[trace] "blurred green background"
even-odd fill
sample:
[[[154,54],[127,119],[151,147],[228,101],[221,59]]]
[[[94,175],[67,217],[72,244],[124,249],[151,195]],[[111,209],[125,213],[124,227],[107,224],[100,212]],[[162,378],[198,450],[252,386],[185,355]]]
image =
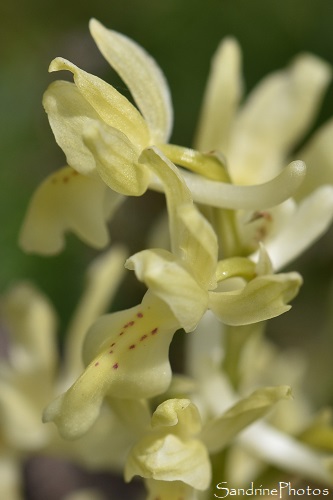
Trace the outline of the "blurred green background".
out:
[[[53,301],[62,319],[60,325],[62,331],[79,295],[86,265],[96,253],[70,236],[66,250],[58,257],[46,258],[22,254],[17,245],[17,235],[29,199],[34,189],[46,175],[64,164],[64,155],[55,142],[41,104],[43,91],[55,76],[48,74],[47,69],[50,61],[57,56],[68,58],[82,68],[108,80],[126,93],[123,84],[117,80],[98,51],[89,35],[88,20],[94,16],[108,27],[123,32],[144,46],[156,59],[165,73],[171,87],[175,112],[174,143],[190,146],[194,131],[211,57],[221,38],[232,34],[240,41],[244,55],[244,72],[247,90],[269,71],[282,67],[296,54],[303,51],[311,51],[333,64],[332,0],[96,0],[89,2],[62,0],[46,2],[41,0],[12,0],[3,2],[0,7],[1,67],[0,90],[1,128],[1,167],[0,172],[1,200],[0,293],[19,279],[32,279]],[[300,339],[312,354],[326,362],[316,364],[316,370],[328,370],[332,345],[330,336],[319,332],[326,332],[325,314],[332,275],[332,232],[291,267],[304,273],[306,283],[301,296],[295,303],[293,315],[286,321],[278,319],[272,326],[271,335],[286,344],[297,345]],[[141,215],[136,203],[129,202],[126,210],[138,232],[152,211],[147,210]],[[330,87],[316,125],[331,117],[333,110],[333,91]],[[113,240],[129,238],[129,234],[119,222],[113,229]],[[130,241],[131,250],[136,250],[136,242]]]

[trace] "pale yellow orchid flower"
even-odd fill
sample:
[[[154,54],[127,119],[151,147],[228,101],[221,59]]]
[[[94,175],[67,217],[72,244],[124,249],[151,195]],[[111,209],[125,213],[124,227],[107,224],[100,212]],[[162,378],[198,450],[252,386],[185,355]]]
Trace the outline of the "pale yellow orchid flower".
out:
[[[159,498],[163,500],[169,500],[180,497],[186,499],[192,498],[193,490],[205,490],[209,487],[211,479],[211,467],[208,453],[204,444],[198,436],[201,430],[201,422],[200,415],[196,407],[187,399],[175,399],[164,401],[155,411],[151,420],[151,428],[134,446],[131,450],[125,468],[125,480],[130,481],[136,474],[148,480],[147,485],[150,491],[148,498]]]
[[[300,363],[288,367],[289,353],[281,353],[281,359],[270,358],[267,352],[266,340],[261,338],[262,328],[260,324],[252,325],[243,334],[235,328],[231,332],[234,337],[243,338],[241,357],[239,368],[241,380],[237,391],[233,386],[224,364],[227,348],[226,328],[218,322],[211,312],[207,312],[193,334],[186,336],[186,373],[194,378],[197,385],[190,398],[200,410],[204,426],[211,421],[218,421],[229,406],[234,404],[244,394],[261,384],[292,383],[292,400],[278,406],[276,412],[265,421],[257,421],[238,435],[232,443],[224,470],[224,476],[233,485],[241,487],[249,481],[255,481],[258,475],[262,475],[264,466],[272,466],[300,477],[331,485],[333,480],[332,470],[329,461],[331,457],[331,447],[324,448],[319,441],[302,439],[300,430],[309,417],[309,407],[306,411],[307,415],[301,414],[307,408],[299,401],[300,395],[295,378],[300,375],[292,372],[300,368]],[[211,434],[211,452],[220,439]],[[326,427],[326,440],[332,431]],[[234,364],[238,364],[237,355],[233,359]],[[288,417],[292,418],[293,422],[287,422]],[[264,361],[266,373],[262,365]]]
[[[48,299],[32,285],[28,283],[20,283],[12,287],[1,299],[1,328],[8,344],[5,357],[1,360],[0,373],[0,418],[1,438],[0,461],[0,497],[16,500],[23,499],[22,461],[32,454],[62,457],[76,462],[91,469],[104,468],[121,471],[124,465],[127,451],[137,435],[108,408],[104,408],[97,426],[79,442],[71,443],[61,440],[55,429],[42,423],[41,416],[43,409],[50,399],[69,386],[78,377],[82,370],[82,346],[84,335],[91,324],[107,307],[118,286],[123,274],[123,263],[127,254],[121,247],[115,248],[94,260],[88,270],[86,287],[71,322],[64,344],[64,357],[60,363],[57,341],[55,337],[56,319],[54,310]],[[115,449],[114,453],[110,453],[110,449]]]
[[[177,497],[185,500],[198,499],[198,492],[207,490],[211,485],[211,467],[209,455],[225,448],[243,429],[264,416],[281,400],[290,398],[290,388],[283,386],[261,389],[244,398],[230,408],[217,418],[208,421],[202,424],[200,414],[197,407],[188,399],[171,399],[165,401],[156,408],[151,420],[151,428],[138,441],[130,451],[125,468],[125,479],[129,482],[136,474],[146,479],[147,488],[149,492],[148,499],[159,498],[163,500],[172,500]]]
[[[125,36],[107,29],[94,19],[90,24],[91,33],[101,52],[127,85],[133,97],[138,109],[113,87],[97,77],[86,72],[63,58],[57,58],[50,64],[50,71],[67,70],[73,74],[74,82],[57,81],[50,85],[44,96],[43,103],[57,142],[64,152],[69,166],[48,177],[36,192],[31,202],[20,236],[21,246],[28,251],[50,254],[60,251],[64,244],[64,233],[70,230],[89,244],[99,248],[105,246],[108,240],[106,222],[121,203],[124,195],[139,196],[149,188],[165,191],[163,186],[153,177],[149,164],[139,160],[141,154],[147,147],[154,146],[161,148],[166,156],[177,164],[195,173],[182,173],[196,201],[214,206],[232,209],[240,208],[263,209],[280,203],[292,195],[301,183],[305,172],[302,162],[294,162],[274,179],[256,186],[235,186],[222,182],[227,180],[223,162],[219,156],[200,153],[190,149],[167,144],[171,133],[173,115],[170,94],[164,75],[153,59],[137,44]]]
[[[331,79],[332,72],[329,65],[317,57],[306,53],[298,56],[287,69],[270,74],[257,85],[244,102],[240,104],[243,89],[241,61],[241,50],[236,40],[229,38],[222,41],[217,50],[213,60],[204,98],[195,145],[200,151],[221,150],[227,159],[229,174],[233,182],[241,184],[250,184],[267,180],[275,176],[285,164],[286,160],[311,126],[316,116],[325,91]]]
[[[148,149],[141,155],[140,160],[147,161],[156,175],[161,177],[166,189],[173,253],[163,250],[145,250],[128,259],[126,266],[134,270],[138,278],[146,283],[149,289],[141,304],[133,308],[100,318],[89,331],[84,346],[85,370],[70,389],[49,405],[44,414],[44,421],[54,421],[64,437],[75,437],[84,434],[97,418],[104,398],[140,400],[162,394],[168,387],[172,377],[167,353],[174,334],[181,327],[188,331],[193,330],[207,309],[211,308],[220,319],[230,324],[245,324],[263,320],[281,314],[291,308],[287,304],[297,293],[302,280],[298,274],[272,275],[267,273],[267,265],[260,263],[257,268],[263,270],[262,275],[256,277],[256,266],[246,258],[217,263],[217,243],[215,233],[210,225],[193,206],[191,194],[177,168],[157,150]],[[230,291],[215,291],[218,282],[235,276],[248,279],[249,283]]]
[[[104,247],[108,241],[106,222],[122,202],[123,194],[136,196],[145,192],[149,184],[150,174],[146,166],[137,162],[140,152],[149,145],[168,141],[172,124],[172,107],[168,88],[162,73],[153,59],[137,44],[121,34],[108,30],[95,20],[90,23],[91,33],[100,49],[128,86],[141,112],[113,87],[100,79],[81,70],[68,61],[58,57],[50,64],[50,72],[65,69],[73,72],[75,83],[55,81],[45,93],[43,103],[56,139],[66,155],[69,166],[48,177],[36,192],[31,203],[20,236],[20,243],[25,250],[47,254],[59,252],[64,247],[64,235],[69,229],[89,244],[98,248]]]
[[[299,55],[287,69],[276,72],[264,78],[250,94],[244,103],[240,103],[243,91],[241,68],[241,50],[236,40],[230,38],[222,41],[215,55],[207,85],[195,143],[195,147],[202,151],[220,150],[226,158],[228,171],[233,183],[246,185],[266,181],[279,173],[314,121],[325,91],[331,79],[331,69],[327,63],[310,54]],[[271,257],[274,269],[280,269],[304,251],[327,230],[333,219],[333,205],[332,120],[320,129],[316,136],[296,155],[306,163],[308,172],[295,195],[299,203],[290,200],[272,209],[238,213],[238,229],[242,247],[250,253],[257,247],[259,241],[263,241]]]
[[[290,308],[286,305],[297,293],[302,281],[300,276],[296,273],[272,275],[264,265],[257,277],[261,263],[257,269],[253,263],[247,259],[241,258],[228,259],[218,262],[218,249],[216,236],[211,226],[193,205],[190,191],[178,171],[170,161],[156,150],[146,150],[142,156],[149,157],[150,167],[164,184],[168,208],[172,253],[165,250],[144,250],[132,256],[127,262],[127,267],[134,270],[139,280],[144,281],[151,291],[162,300],[166,302],[185,330],[190,331],[194,329],[206,310],[210,308],[224,323],[236,325],[253,323],[279,315]],[[245,278],[249,282],[231,291],[219,291],[218,283],[233,277]]]

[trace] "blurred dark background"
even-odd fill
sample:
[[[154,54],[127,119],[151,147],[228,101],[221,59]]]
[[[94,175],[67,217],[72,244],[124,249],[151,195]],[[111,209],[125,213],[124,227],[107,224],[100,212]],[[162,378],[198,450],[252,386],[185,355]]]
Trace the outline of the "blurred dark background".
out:
[[[32,279],[53,301],[61,317],[60,330],[64,330],[81,288],[86,265],[96,253],[69,235],[65,251],[59,256],[48,258],[26,255],[17,247],[17,235],[29,199],[36,186],[47,174],[64,165],[64,155],[55,142],[41,104],[42,95],[47,86],[57,75],[49,75],[46,68],[55,56],[66,57],[81,67],[115,84],[120,91],[127,92],[99,53],[88,31],[88,19],[95,17],[108,27],[123,32],[144,46],[155,58],[165,73],[171,87],[175,112],[175,123],[172,142],[190,147],[212,55],[220,40],[227,35],[234,35],[240,41],[244,56],[244,72],[247,91],[269,71],[285,66],[294,55],[303,51],[310,51],[333,63],[332,0],[156,0],[95,0],[91,2],[70,1],[12,0],[0,3],[0,53],[1,61],[0,94],[1,123],[0,214],[1,239],[0,254],[0,293],[17,280]],[[291,267],[303,273],[306,279],[301,296],[295,302],[294,312],[272,323],[271,336],[283,345],[297,346],[300,342],[318,360],[325,359],[325,363],[316,363],[314,370],[327,372],[332,344],[325,312],[329,310],[332,294],[328,296],[332,274],[332,232]],[[133,252],[143,246],[137,237],[152,219],[151,203],[161,206],[160,196],[147,194],[142,200],[130,200],[112,227],[112,239],[126,241]],[[330,117],[333,111],[333,91],[331,86],[326,96],[316,126]],[[133,220],[134,238],[123,224],[124,218]],[[132,306],[137,300],[136,294],[125,299]]]

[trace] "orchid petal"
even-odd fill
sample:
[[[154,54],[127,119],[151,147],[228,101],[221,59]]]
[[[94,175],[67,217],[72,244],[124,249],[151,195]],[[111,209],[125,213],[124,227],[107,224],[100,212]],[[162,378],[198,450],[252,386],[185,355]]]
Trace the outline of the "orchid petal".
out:
[[[49,122],[57,143],[66,155],[67,163],[78,172],[85,175],[92,173],[95,168],[95,160],[83,141],[83,129],[92,121],[99,121],[100,117],[92,107],[82,96],[76,86],[72,83],[64,81],[54,81],[48,88],[44,94],[43,99],[43,105],[45,110],[48,115]]]
[[[322,185],[329,184],[333,185],[333,119],[331,119],[321,127],[299,153],[299,157],[303,159],[307,166],[307,174],[303,183],[297,193],[296,199],[304,198],[306,196]]]
[[[180,173],[192,195],[195,202],[214,207],[230,209],[234,210],[241,209],[260,210],[278,205],[292,196],[297,190],[303,181],[306,173],[306,169],[305,164],[301,161],[294,161],[289,164],[281,173],[271,180],[266,183],[248,186],[235,185],[231,184],[213,181],[198,175],[185,172]],[[157,178],[151,180],[150,187],[159,191],[163,191],[163,183]]]
[[[64,236],[67,231],[72,231],[80,238],[95,248],[102,248],[108,243],[109,239],[106,221],[111,213],[117,208],[122,199],[120,195],[111,191],[98,179],[80,175],[69,167],[65,167],[50,176],[42,183],[34,194],[27,212],[20,235],[20,245],[25,251],[49,255],[57,253],[63,249],[65,242]]]
[[[260,459],[273,465],[281,469],[297,475],[301,477],[324,483],[333,485],[333,476],[332,471],[325,467],[325,455],[317,452],[302,443],[269,425],[264,422],[255,422],[252,426],[244,430],[241,435],[237,438],[239,443]]]
[[[119,193],[132,196],[140,196],[147,190],[150,178],[150,173],[146,166],[138,163],[139,152],[125,135],[121,131],[110,127],[100,122],[95,122],[86,127],[83,134],[84,143],[94,156],[97,171],[102,179],[110,188]]]
[[[177,426],[177,433],[183,436],[192,436],[198,434],[201,430],[202,425],[200,415],[196,406],[186,399],[171,399],[165,401],[157,407],[153,415],[151,421],[152,428],[167,427]]]
[[[285,266],[302,253],[328,230],[333,218],[333,187],[329,186],[322,186],[302,201],[291,216],[285,223],[276,236],[266,242],[265,247],[272,261],[274,269],[278,270]]]
[[[28,283],[22,283],[15,286],[2,298],[1,309],[6,327],[9,331],[11,341],[10,354],[10,363],[14,370],[24,374],[33,372],[42,369],[52,373],[57,360],[56,352],[57,352],[55,339],[56,325],[56,317],[53,308],[45,296],[40,293],[35,287]]]
[[[227,153],[230,139],[231,128],[234,118],[242,93],[241,64],[241,53],[240,48],[236,40],[232,38],[225,38],[220,44],[213,59],[211,70],[207,84],[204,97],[195,144],[196,149],[203,151],[219,150],[223,152]]]
[[[199,321],[206,310],[208,305],[208,292],[202,288],[176,257],[168,251],[155,249],[157,250],[144,250],[130,257],[124,266],[134,271],[139,280],[144,282],[151,291],[168,305],[179,322],[179,327],[183,328],[187,331],[192,331]]]
[[[231,168],[231,176],[235,182],[244,183],[264,181],[276,175],[284,158],[296,144],[308,129],[316,114],[324,92],[331,78],[331,71],[328,65],[318,58],[309,54],[305,54],[298,57],[287,70],[277,72],[267,77],[251,94],[239,114],[233,130],[231,148],[227,153]]]
[[[227,292],[209,292],[209,304],[210,308],[219,319],[227,324],[236,326],[254,323],[266,320],[281,315],[292,307],[286,304],[297,295],[302,279],[298,273],[293,272],[284,274],[260,276],[247,283],[243,289]]]
[[[291,391],[289,387],[285,386],[280,386],[276,387],[268,387],[254,391],[251,395],[239,401],[222,415],[212,420],[208,421],[200,437],[206,445],[210,453],[215,453],[221,450],[241,431],[246,427],[267,414],[278,401],[291,398]]]
[[[268,275],[273,274],[273,267],[271,257],[267,250],[267,249],[261,242],[259,245],[258,256],[258,260],[255,267],[256,273],[259,276],[264,275]]]
[[[70,389],[50,404],[45,411],[43,417],[45,422],[54,421],[63,437],[70,439],[83,435],[92,425],[98,417],[104,397],[108,396],[129,399],[137,399],[153,397],[165,391],[170,383],[171,377],[171,370],[168,358],[169,345],[177,328],[177,324],[169,309],[162,302],[150,295],[146,295],[142,304],[133,308],[101,317],[89,330],[84,347],[84,361],[87,367]]]
[[[151,56],[148,55],[146,51],[135,42],[123,35],[114,31],[107,29],[100,23],[93,18],[90,22],[90,31],[99,49],[105,58],[116,71],[127,85],[135,101],[148,124],[151,135],[151,140],[153,143],[166,142],[169,138],[172,126],[173,116],[171,100],[169,89],[163,73]]]
[[[150,435],[142,439],[132,449],[125,468],[125,478],[128,482],[136,475],[161,481],[181,481],[197,489],[202,490],[208,488],[210,480],[210,467],[208,455],[205,447],[198,439],[188,439],[184,441],[176,435],[170,433],[160,437],[154,435]]]
[[[199,490],[204,490],[208,488],[211,476],[210,465],[206,448],[201,442],[190,436],[200,430],[200,416],[197,409],[189,400],[183,399],[179,400],[175,399],[166,401],[159,406],[152,417],[152,423],[154,431],[140,439],[138,443],[131,450],[125,469],[125,478],[128,482],[134,475],[161,481],[181,481]]]
[[[67,70],[73,73],[75,84],[84,99],[89,103],[99,116],[106,124],[119,130],[128,137],[130,141],[142,148],[146,147],[149,142],[149,132],[145,122],[140,114],[134,106],[121,94],[113,87],[99,78],[84,71],[65,59],[58,57],[51,62],[49,69],[50,72],[62,70]]]
[[[0,420],[4,435],[10,445],[21,450],[32,449],[38,449],[46,444],[48,437],[47,431],[41,423],[39,410],[32,403],[29,397],[15,387],[15,385],[0,381]]]

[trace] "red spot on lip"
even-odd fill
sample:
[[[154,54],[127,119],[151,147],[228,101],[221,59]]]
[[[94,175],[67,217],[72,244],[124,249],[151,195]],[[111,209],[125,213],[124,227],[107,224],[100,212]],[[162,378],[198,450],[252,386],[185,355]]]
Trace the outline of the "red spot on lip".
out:
[[[130,349],[134,349],[135,348],[135,344],[133,344],[128,348]]]
[[[137,317],[140,318],[144,317],[143,316],[143,313],[139,312],[138,314],[137,312]]]
[[[99,364],[99,362],[96,362],[94,366],[98,366]]]
[[[123,328],[127,328],[134,325],[135,322],[133,321],[131,321],[127,323],[123,326]]]
[[[113,350],[111,350],[110,349],[109,354],[112,354],[113,352]]]
[[[140,341],[142,341],[147,338],[147,335],[146,334],[144,335],[140,338]]]
[[[152,335],[156,334],[158,330],[157,326],[156,328],[154,328],[151,332]]]
[[[120,336],[124,334],[124,331],[123,331],[119,333],[119,337]]]
[[[70,180],[69,179],[68,177],[64,177],[63,180],[64,183],[66,183]]]
[[[112,347],[116,345],[116,343],[114,342],[109,346]]]
[[[118,369],[119,365],[120,364],[116,363],[111,367],[114,369]]]

